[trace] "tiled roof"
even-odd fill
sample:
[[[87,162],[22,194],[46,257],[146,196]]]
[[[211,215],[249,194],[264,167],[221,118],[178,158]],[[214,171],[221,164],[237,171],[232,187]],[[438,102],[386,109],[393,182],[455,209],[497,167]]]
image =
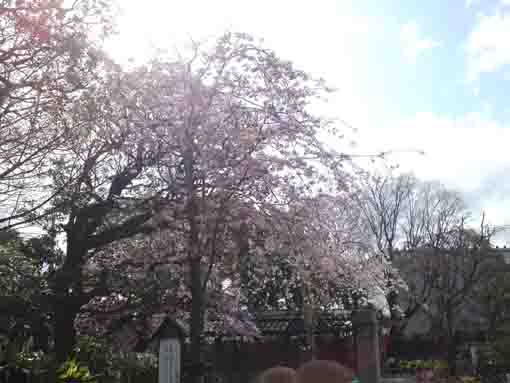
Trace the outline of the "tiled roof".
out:
[[[294,336],[304,334],[306,331],[304,320],[302,314],[297,312],[274,311],[272,312],[264,312],[257,314],[254,320],[256,326],[261,336],[284,335]],[[317,334],[328,334],[339,335],[343,334],[351,329],[351,311],[333,311],[335,312],[321,313],[315,321],[314,332]],[[212,335],[235,335],[233,334],[209,334]]]
[[[205,335],[209,337],[241,337],[255,338],[263,336],[297,336],[306,334],[302,312],[271,311],[259,313],[251,318],[239,316],[234,322],[223,320],[212,320],[206,321],[206,328]],[[156,337],[160,329],[168,319],[178,324],[185,334],[189,334],[189,327],[181,321],[175,320],[163,312],[152,316],[139,326],[132,323],[117,331],[116,335],[117,341],[124,350],[145,348],[150,341]],[[352,312],[348,311],[321,312],[316,319],[314,333],[323,335],[327,334],[342,337],[348,335],[352,329],[351,318]]]

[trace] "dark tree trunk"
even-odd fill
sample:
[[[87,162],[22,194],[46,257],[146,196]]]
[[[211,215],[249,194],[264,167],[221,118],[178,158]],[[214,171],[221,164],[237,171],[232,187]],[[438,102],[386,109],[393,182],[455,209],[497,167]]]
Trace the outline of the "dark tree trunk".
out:
[[[60,364],[61,363],[68,359],[72,354],[76,339],[76,332],[74,327],[74,323],[78,313],[75,309],[64,304],[63,304],[55,308],[55,348],[57,360]]]
[[[54,286],[53,308],[55,331],[55,349],[58,362],[63,362],[71,356],[76,342],[76,333],[74,325],[83,303],[81,291],[82,263],[87,250],[82,247],[73,246],[73,237],[71,237],[68,244],[66,261],[55,277]]]
[[[196,193],[194,181],[194,166],[193,141],[191,136],[186,131],[186,143],[188,147],[184,155],[184,164],[185,180],[188,197],[186,213],[189,226],[188,249],[188,257],[190,264],[191,293],[192,297],[191,310],[191,326],[190,330],[191,352],[190,356],[191,362],[191,375],[193,383],[202,383],[204,374],[202,355],[202,337],[204,326],[204,313],[205,309],[204,298],[204,293],[205,287],[203,283],[204,278],[202,270],[201,257],[199,239],[199,228],[197,220],[199,213],[195,192]],[[191,127],[191,119],[189,122]]]
[[[202,272],[200,259],[191,259],[191,273],[192,297],[191,320],[191,358],[193,383],[201,383],[203,379],[202,340],[202,335],[204,327],[204,298],[202,286]]]
[[[446,330],[447,340],[447,360],[448,364],[449,376],[453,377],[456,376],[456,367],[457,343],[455,327],[455,321],[453,304],[450,301],[446,306]]]
[[[447,357],[449,373],[449,376],[456,376],[457,371],[456,367],[457,345],[455,337],[452,333],[448,335],[447,346]]]

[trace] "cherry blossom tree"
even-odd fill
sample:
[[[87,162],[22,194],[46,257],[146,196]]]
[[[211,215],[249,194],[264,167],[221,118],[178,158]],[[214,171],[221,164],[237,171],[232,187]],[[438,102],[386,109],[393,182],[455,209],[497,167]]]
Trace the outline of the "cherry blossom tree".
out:
[[[245,223],[252,231],[257,225],[250,224],[253,220],[268,219],[279,208],[283,210],[292,209],[292,201],[300,201],[306,194],[313,195],[322,186],[338,194],[346,187],[348,174],[341,168],[348,163],[348,156],[329,150],[319,138],[319,133],[329,132],[333,136],[335,131],[329,120],[311,114],[310,107],[329,91],[322,81],[316,81],[252,40],[249,36],[227,33],[210,47],[206,44],[193,46],[190,60],[156,60],[136,74],[142,79],[133,90],[140,94],[139,115],[145,118],[145,129],[156,135],[168,154],[158,162],[159,175],[174,194],[173,205],[162,212],[161,219],[174,221],[184,237],[179,250],[186,256],[189,269],[188,283],[191,293],[191,353],[198,372],[201,358],[201,343],[211,278],[223,275],[217,266],[240,251],[239,242],[235,236],[236,228]],[[300,246],[310,248],[323,242],[301,239]],[[300,234],[310,238],[319,232],[311,230]],[[324,244],[323,257],[328,257],[333,251],[327,252]],[[329,244],[339,245],[339,239]],[[289,229],[281,225],[279,229]]]
[[[105,59],[99,67],[91,64],[92,77],[75,87],[76,96],[65,98],[62,109],[48,109],[52,124],[65,134],[44,158],[51,166],[45,170],[50,198],[34,206],[44,208],[33,222],[41,225],[54,242],[53,253],[45,259],[48,309],[53,322],[57,358],[62,361],[71,354],[76,338],[76,324],[86,327],[87,320],[127,313],[140,315],[161,312],[184,313],[190,321],[191,357],[200,381],[201,353],[205,324],[212,316],[234,319],[241,295],[233,293],[240,278],[240,265],[250,255],[261,268],[267,267],[252,242],[263,238],[267,253],[295,257],[299,278],[305,282],[315,272],[338,286],[360,286],[367,289],[384,288],[379,277],[386,264],[373,259],[365,246],[360,212],[351,201],[353,173],[348,171],[350,156],[330,149],[319,137],[325,133],[332,137],[340,133],[329,120],[311,113],[311,107],[330,91],[323,82],[315,80],[246,35],[227,33],[211,44],[193,44],[190,57],[158,58],[139,68],[123,71]],[[87,46],[79,53],[95,64],[96,52]],[[315,298],[321,289],[310,289],[305,295]],[[228,278],[234,285],[225,290],[224,283]]]
[[[134,106],[137,96],[123,83],[131,81],[113,69],[99,82],[82,93],[67,122],[72,128],[72,134],[68,137],[65,150],[61,150],[60,157],[52,163],[52,187],[57,195],[53,200],[47,227],[61,237],[65,247],[64,256],[53,265],[50,281],[55,322],[56,351],[58,359],[65,359],[72,350],[75,339],[74,322],[82,307],[98,296],[107,295],[101,282],[96,288],[86,289],[84,283],[84,268],[93,256],[119,241],[155,231],[157,226],[151,220],[164,205],[174,198],[174,193],[155,176],[158,163],[165,152],[154,140],[149,127],[139,120]],[[115,265],[115,253],[111,253],[110,264]]]
[[[306,299],[310,299],[315,306],[329,307],[326,302],[333,303],[329,297],[320,298],[320,294],[326,290],[321,285],[332,284],[343,291],[363,290],[368,294],[368,298],[372,298],[386,290],[385,276],[392,271],[391,265],[383,260],[376,258],[370,244],[361,210],[357,208],[356,203],[342,195],[320,194],[312,198],[306,198],[290,210],[291,218],[281,221],[287,227],[273,231],[279,236],[285,236],[275,242],[275,250],[283,251],[281,244],[288,244],[288,250],[293,263],[298,270],[301,278],[308,292]]]
[[[70,109],[78,96],[98,75],[104,58],[99,48],[101,39],[91,37],[91,31],[98,37],[100,30],[103,35],[110,33],[111,23],[110,6],[104,2],[84,0],[75,1],[69,7],[60,0],[0,0],[0,205],[0,225],[4,230],[34,220],[54,196],[47,188],[52,154],[63,145],[70,132],[68,128],[59,117]]]

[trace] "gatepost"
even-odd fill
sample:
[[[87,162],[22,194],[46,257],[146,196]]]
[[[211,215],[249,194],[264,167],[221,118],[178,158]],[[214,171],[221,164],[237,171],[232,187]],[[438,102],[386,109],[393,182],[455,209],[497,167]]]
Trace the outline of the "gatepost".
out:
[[[353,317],[353,321],[356,331],[356,339],[357,363],[358,377],[361,383],[380,383],[381,379],[380,362],[380,348],[378,323],[376,311],[372,309],[358,310]]]
[[[177,323],[169,319],[165,319],[157,334],[159,340],[158,381],[160,383],[180,383],[181,377],[181,349],[184,338],[184,331]]]

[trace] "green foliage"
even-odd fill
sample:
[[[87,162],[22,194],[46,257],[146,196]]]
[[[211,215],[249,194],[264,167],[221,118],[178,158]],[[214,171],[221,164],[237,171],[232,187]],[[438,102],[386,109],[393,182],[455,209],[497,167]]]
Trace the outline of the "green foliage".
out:
[[[129,381],[152,382],[158,381],[157,356],[149,353],[115,353],[112,358],[108,376],[104,378],[112,378],[116,381]]]
[[[41,352],[31,352],[23,351],[16,354],[15,360],[11,363],[17,367],[22,369],[31,371],[37,374],[46,370],[47,365],[51,362],[51,357]]]
[[[123,354],[118,354],[114,361],[116,368],[120,370],[142,375],[146,374],[150,374],[157,369],[158,360],[156,355],[149,353],[121,353]]]
[[[68,360],[57,369],[57,383],[101,383],[125,381],[130,380],[149,382],[157,381],[158,370],[157,366],[158,360],[156,355],[149,353],[124,353],[114,352],[106,341],[99,338],[87,336],[79,336],[73,358]],[[18,368],[31,373],[32,376],[52,376],[56,369],[54,354],[39,351],[35,352],[25,350],[15,354],[7,365]]]
[[[2,329],[7,335],[7,352],[9,361],[13,362],[17,354],[23,351],[48,351],[51,335],[48,299],[48,286],[47,279],[49,264],[48,252],[52,245],[52,240],[48,235],[37,238],[28,239],[21,237],[19,233],[14,230],[0,231],[0,309],[2,313]]]
[[[29,298],[31,293],[33,293],[33,287],[37,286],[38,282],[38,276],[40,272],[40,268],[37,260],[31,258],[23,251],[25,246],[18,233],[12,231],[1,233],[0,238],[0,287],[2,296],[7,295],[16,295],[22,298]]]
[[[447,370],[448,366],[446,361],[440,360],[403,360],[399,362],[399,367],[403,370],[410,373],[414,373],[420,370],[433,370],[437,375]]]
[[[500,333],[500,335],[492,341],[486,343],[480,350],[479,355],[479,363],[480,371],[485,374],[485,373],[497,370],[506,370],[510,364],[510,337],[504,333]]]
[[[460,377],[461,382],[464,383],[479,383],[481,382],[480,378],[476,377],[466,376],[462,376],[464,377]]]
[[[57,383],[96,383],[97,381],[95,377],[91,374],[89,368],[80,364],[74,359],[70,359],[62,364],[60,368],[57,371]]]
[[[494,367],[498,364],[501,359],[501,355],[499,353],[496,349],[495,343],[487,343],[480,351],[480,366],[481,370],[485,370],[489,368],[489,369]]]
[[[114,363],[114,356],[111,349],[108,346],[106,342],[94,337],[88,336],[82,336],[78,338],[74,351],[76,359],[79,363],[86,363],[89,368],[90,368],[91,372],[97,376],[114,376],[116,373]]]
[[[92,374],[102,382],[125,380],[124,377],[128,376],[132,378],[137,377],[141,381],[155,381],[157,378],[157,356],[150,353],[122,353],[114,352],[106,341],[95,337],[87,336],[81,336],[78,339],[75,349],[75,360],[80,364],[86,364]]]

